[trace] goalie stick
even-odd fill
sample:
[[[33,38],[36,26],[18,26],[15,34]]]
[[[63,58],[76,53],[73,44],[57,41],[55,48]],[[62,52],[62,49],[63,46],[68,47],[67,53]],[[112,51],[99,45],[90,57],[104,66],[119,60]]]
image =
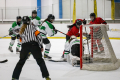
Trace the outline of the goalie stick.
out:
[[[0,63],[4,63],[8,61],[7,58],[6,60],[0,61]]]

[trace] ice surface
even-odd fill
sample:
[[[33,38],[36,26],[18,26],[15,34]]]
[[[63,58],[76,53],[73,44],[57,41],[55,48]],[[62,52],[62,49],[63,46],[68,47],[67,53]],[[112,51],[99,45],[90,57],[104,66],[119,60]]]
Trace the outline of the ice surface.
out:
[[[120,67],[118,70],[112,71],[92,71],[80,70],[80,68],[78,67],[72,67],[69,63],[63,62],[52,62],[46,61],[46,64],[50,74],[51,79],[54,80],[120,80]],[[19,54],[17,54],[15,53],[16,45],[17,45],[15,42],[14,48],[13,46],[14,52],[12,53],[8,51],[8,47],[10,42],[10,39],[0,39],[0,60],[8,59],[9,61],[6,63],[0,64],[0,80],[11,80],[13,71],[14,68],[19,59]],[[20,80],[46,80],[42,78],[40,70],[36,62],[33,58],[32,55],[29,60],[27,60],[25,64],[21,73]],[[52,45],[50,53],[50,56],[54,57],[52,58],[55,59],[60,59],[61,54],[62,55],[64,48],[65,39],[50,39]],[[120,40],[111,40],[112,45],[114,50],[117,57],[118,58],[120,58]]]

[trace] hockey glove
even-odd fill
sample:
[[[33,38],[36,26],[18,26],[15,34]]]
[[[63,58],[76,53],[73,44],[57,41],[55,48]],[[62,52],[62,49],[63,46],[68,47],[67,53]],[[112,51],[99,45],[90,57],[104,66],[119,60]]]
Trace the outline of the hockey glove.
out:
[[[13,31],[11,31],[10,30],[9,35],[12,35],[13,33]]]
[[[54,30],[56,35],[58,31],[55,29]]]
[[[84,19],[83,24],[86,25],[86,20],[85,21]]]

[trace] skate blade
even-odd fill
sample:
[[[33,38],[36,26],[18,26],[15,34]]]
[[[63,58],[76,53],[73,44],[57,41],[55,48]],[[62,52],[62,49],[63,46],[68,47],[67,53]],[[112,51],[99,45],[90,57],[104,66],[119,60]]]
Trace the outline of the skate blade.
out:
[[[48,61],[53,59],[45,58],[43,59],[47,61]]]
[[[20,54],[20,52],[16,52],[16,54]]]

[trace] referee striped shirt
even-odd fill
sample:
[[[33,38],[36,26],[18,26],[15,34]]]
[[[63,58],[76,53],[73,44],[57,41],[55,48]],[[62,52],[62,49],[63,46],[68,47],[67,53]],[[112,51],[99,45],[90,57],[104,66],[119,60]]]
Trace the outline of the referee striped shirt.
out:
[[[37,30],[35,26],[31,25],[27,25],[27,27],[26,27],[24,32],[20,35],[21,37],[20,41],[23,43],[21,44],[29,42],[34,41],[38,43],[41,48],[42,46],[42,38],[39,31]]]

